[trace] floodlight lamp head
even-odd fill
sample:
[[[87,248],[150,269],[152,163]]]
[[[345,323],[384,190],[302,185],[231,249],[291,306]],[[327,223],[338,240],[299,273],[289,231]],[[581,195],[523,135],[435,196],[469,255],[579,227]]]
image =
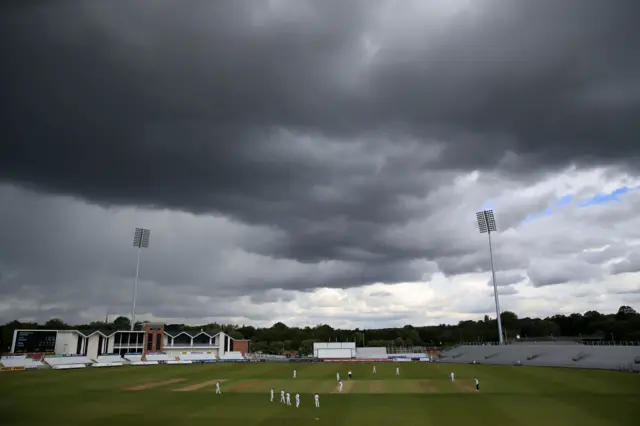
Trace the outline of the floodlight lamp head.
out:
[[[150,230],[142,228],[136,228],[134,233],[134,237],[133,246],[140,248],[148,248],[149,244],[150,234]]]
[[[480,233],[484,233],[497,232],[497,228],[494,214],[493,210],[484,210],[476,213],[478,225]]]

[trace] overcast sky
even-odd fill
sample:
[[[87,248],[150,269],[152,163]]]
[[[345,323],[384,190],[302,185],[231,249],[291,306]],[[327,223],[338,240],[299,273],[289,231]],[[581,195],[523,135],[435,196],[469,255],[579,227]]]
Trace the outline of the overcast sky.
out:
[[[438,324],[495,315],[487,238],[477,232],[475,211],[494,208],[500,232],[492,236],[502,308],[526,317],[597,310],[611,313],[625,303],[640,309],[640,30],[640,1],[546,0],[285,1],[30,1],[2,2],[0,18],[0,320],[61,318],[73,323],[104,319],[105,315],[130,315],[137,256],[132,241],[134,227],[151,228],[151,246],[142,251],[137,318],[196,323],[215,321],[269,326],[279,320],[289,325],[329,324],[335,327],[378,327]]]

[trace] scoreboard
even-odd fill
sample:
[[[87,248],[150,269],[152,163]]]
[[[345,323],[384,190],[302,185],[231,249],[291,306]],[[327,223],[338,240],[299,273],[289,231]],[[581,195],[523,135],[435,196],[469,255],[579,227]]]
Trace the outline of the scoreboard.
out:
[[[27,353],[50,352],[55,352],[55,347],[57,335],[57,331],[32,330],[28,331],[17,331],[15,343],[14,353]]]

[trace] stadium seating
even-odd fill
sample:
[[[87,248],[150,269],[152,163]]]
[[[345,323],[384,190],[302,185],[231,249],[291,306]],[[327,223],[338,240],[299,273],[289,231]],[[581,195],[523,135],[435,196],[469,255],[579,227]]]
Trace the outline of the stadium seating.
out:
[[[152,354],[147,354],[145,357],[146,361],[155,361],[160,362],[175,361],[175,357],[173,357],[165,353],[156,353]]]
[[[255,353],[249,354],[250,353],[246,354],[246,359],[251,360],[260,361],[258,360],[273,361],[288,361],[289,358],[288,358],[284,355],[265,354],[259,353]]]
[[[624,370],[633,369],[634,358],[640,355],[640,346],[598,346],[567,344],[516,344],[503,346],[487,345],[462,345],[443,352],[440,362],[470,363],[475,362],[485,364],[512,364],[547,366],[571,367]]]
[[[226,360],[243,360],[245,359],[242,353],[240,352],[234,351],[230,351],[224,353],[221,359]]]
[[[65,369],[84,368],[88,365],[94,364],[92,360],[85,356],[57,356],[45,356],[44,363],[48,365],[54,369]]]
[[[363,347],[361,348],[356,348],[356,359],[387,359],[388,355],[386,347]]]
[[[105,364],[108,363],[122,364],[126,362],[125,361],[121,356],[117,355],[101,355],[96,358],[96,362]]]
[[[45,367],[45,366],[40,359],[35,360],[25,355],[21,355],[17,356],[6,356],[0,357],[0,366],[5,367],[23,367],[26,369],[34,369],[41,368]]]
[[[142,358],[142,355],[140,354],[126,354],[124,357],[124,359],[130,362],[141,362]]]
[[[217,359],[216,355],[212,353],[196,352],[190,352],[188,353],[181,354],[177,357],[182,361],[208,361]]]

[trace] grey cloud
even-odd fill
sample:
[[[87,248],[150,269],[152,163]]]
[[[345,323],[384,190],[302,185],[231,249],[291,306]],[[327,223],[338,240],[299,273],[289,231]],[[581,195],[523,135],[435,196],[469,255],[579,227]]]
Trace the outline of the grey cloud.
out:
[[[15,7],[2,14],[4,66],[1,76],[4,111],[11,111],[12,120],[2,121],[3,149],[0,166],[4,179],[52,191],[70,193],[105,203],[147,204],[199,212],[218,211],[245,219],[273,222],[278,215],[290,217],[301,208],[308,215],[336,212],[376,220],[389,219],[401,195],[425,192],[428,180],[411,178],[418,170],[498,166],[508,151],[533,166],[584,160],[621,161],[633,159],[639,104],[633,100],[617,103],[585,95],[613,85],[636,85],[639,65],[628,42],[638,36],[634,19],[638,2],[618,1],[615,7],[593,0],[588,8],[582,0],[573,7],[548,1],[474,4],[471,11],[450,18],[455,25],[427,25],[418,19],[397,27],[394,21],[378,21],[377,15],[389,2],[307,2],[305,8],[286,6],[272,9],[258,3],[212,2],[187,10],[168,2],[82,5],[66,2]],[[374,170],[335,164],[335,157],[355,158],[354,145],[367,139],[366,157],[383,158],[380,175],[363,185],[357,183]],[[309,149],[296,149],[304,138],[318,138],[318,144],[328,144],[326,138],[340,140],[342,148],[326,159]],[[320,205],[307,195],[309,188],[340,185],[338,198]],[[375,60],[363,66],[364,35],[368,34],[384,47]],[[385,60],[385,54],[402,45],[412,52],[412,62]],[[429,18],[418,3],[394,11],[400,16]],[[396,157],[389,139],[408,147]],[[281,128],[292,132],[294,141],[285,143]],[[435,158],[429,142],[443,152]],[[271,218],[257,219],[257,210]],[[367,208],[374,201],[378,209]]]
[[[440,270],[446,275],[455,275],[463,273],[480,272],[490,271],[491,265],[487,246],[484,250],[472,252],[461,256],[455,256],[436,259]],[[494,251],[494,265],[497,270],[509,270],[526,268],[529,264],[529,258],[523,250],[510,250],[508,245],[503,245],[498,249]]]
[[[393,2],[337,1],[248,2],[216,1],[185,8],[168,1],[79,4],[62,0],[4,5],[0,18],[0,112],[0,183],[0,219],[0,291],[46,304],[46,294],[55,293],[58,300],[99,300],[113,309],[126,311],[135,264],[134,252],[126,250],[133,226],[154,227],[152,248],[143,254],[141,291],[150,304],[141,308],[153,313],[154,292],[170,287],[192,301],[189,305],[208,315],[208,308],[194,299],[206,293],[226,300],[246,296],[262,302],[276,297],[272,289],[308,291],[319,286],[346,287],[378,282],[414,281],[439,271],[449,275],[489,270],[486,240],[476,232],[473,213],[486,201],[572,164],[639,165],[637,92],[640,65],[630,40],[638,39],[637,2],[621,0],[615,6],[594,0],[548,1],[473,2],[470,10],[444,17],[421,1],[394,7]],[[548,226],[539,240],[524,241],[505,232],[495,238],[496,266],[499,271],[525,269],[545,283],[551,278],[529,265],[531,255],[574,255],[577,246],[601,247],[600,234],[565,236]],[[506,200],[498,211],[500,230],[509,231],[528,215],[544,209],[557,194],[548,192]],[[480,170],[480,188],[452,185],[461,173]],[[67,199],[27,196],[18,186],[40,193],[67,194]],[[381,49],[375,55],[365,50],[365,38]],[[122,214],[127,205],[146,210]],[[197,216],[179,219],[176,212],[189,212]],[[213,214],[210,225],[201,218]],[[630,216],[631,207],[618,215]]]
[[[502,287],[508,287],[514,284],[516,284],[526,279],[526,277],[521,274],[501,272],[497,272],[496,275],[496,285]],[[493,281],[490,279],[487,283],[488,286],[493,286]]]
[[[601,268],[576,259],[567,259],[561,260],[550,259],[546,260],[533,260],[527,272],[529,278],[534,287],[540,287],[561,284],[573,281],[584,282],[588,282],[601,277],[603,272]]]
[[[627,259],[616,263],[611,266],[611,274],[620,274],[629,273],[640,272],[640,253],[634,252],[627,256]]]
[[[599,265],[618,257],[624,256],[628,250],[627,246],[623,244],[618,244],[609,246],[602,250],[590,251],[584,251],[580,253],[579,258],[591,264]]]
[[[615,294],[627,295],[632,294],[630,295],[636,294],[640,294],[640,287],[637,287],[639,288],[628,290],[624,290],[616,291]]]
[[[285,302],[295,300],[295,295],[291,292],[282,291],[278,290],[270,290],[260,293],[253,293],[249,296],[252,303],[260,304],[264,303]]]
[[[519,293],[517,289],[516,289],[512,286],[505,286],[507,287],[503,287],[499,288],[498,292],[500,296],[510,296],[515,295]],[[493,296],[493,292],[491,295]]]
[[[389,297],[393,294],[387,291],[378,291],[370,294],[371,297],[380,297],[384,298],[385,297]]]

